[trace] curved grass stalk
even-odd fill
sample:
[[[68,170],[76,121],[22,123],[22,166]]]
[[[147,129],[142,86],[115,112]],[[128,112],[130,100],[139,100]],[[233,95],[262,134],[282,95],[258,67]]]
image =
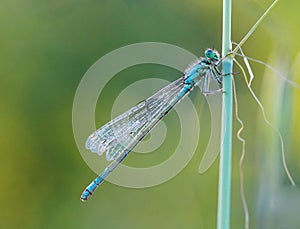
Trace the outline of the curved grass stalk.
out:
[[[290,173],[286,162],[285,155],[284,144],[282,136],[279,130],[274,126],[272,124],[268,119],[267,117],[263,106],[259,99],[257,97],[249,84],[247,77],[245,72],[241,66],[237,61],[236,59],[233,59],[234,61],[241,70],[243,74],[245,81],[246,82],[248,86],[248,90],[249,90],[252,96],[260,108],[261,109],[264,121],[274,130],[279,138],[280,142],[281,150],[281,155],[284,169],[287,176],[290,182],[294,187],[295,184],[294,180],[292,177]]]
[[[248,229],[249,227],[249,213],[244,187],[244,183],[243,164],[246,152],[245,148],[246,142],[246,140],[241,136],[241,132],[242,132],[244,128],[244,124],[242,120],[240,118],[238,112],[238,101],[237,97],[235,81],[233,77],[233,90],[235,105],[235,114],[236,120],[240,123],[240,127],[236,135],[238,139],[242,144],[242,153],[239,161],[240,179],[240,187],[241,197],[243,205],[245,220],[245,229]]]
[[[247,68],[250,78],[248,83],[246,84],[249,86],[251,86],[252,80],[254,79],[254,75],[250,66],[250,64],[248,60],[244,54],[242,49],[240,45],[238,43],[234,42],[231,43],[235,45],[236,45],[243,56],[243,60]]]
[[[300,85],[293,81],[288,78],[274,67],[269,64],[266,63],[260,60],[246,56],[242,54],[237,53],[233,53],[233,55],[236,55],[247,59],[263,65],[270,69],[271,70],[282,79],[288,83],[295,88],[299,90],[300,90]]]
[[[236,135],[238,139],[238,140],[242,142],[242,153],[239,161],[240,177],[240,188],[242,201],[244,210],[245,218],[245,228],[248,229],[249,227],[249,213],[247,205],[246,196],[245,198],[244,182],[243,167],[242,167],[244,160],[246,151],[245,150],[246,140],[242,137],[241,136],[241,132],[242,132],[244,128],[244,124],[242,120],[240,118],[238,112],[238,101],[236,91],[236,87],[234,77],[233,80],[233,87],[235,106],[235,114],[236,120],[240,123],[240,127]]]

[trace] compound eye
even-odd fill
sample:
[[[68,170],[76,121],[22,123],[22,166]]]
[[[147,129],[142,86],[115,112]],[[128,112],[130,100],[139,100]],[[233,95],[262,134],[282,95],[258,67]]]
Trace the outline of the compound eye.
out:
[[[205,57],[213,61],[219,61],[220,59],[219,53],[215,50],[209,49],[208,48],[205,52]]]
[[[205,55],[206,57],[211,59],[212,57],[213,59],[214,54],[213,56],[213,51],[210,49],[209,49],[205,51]]]

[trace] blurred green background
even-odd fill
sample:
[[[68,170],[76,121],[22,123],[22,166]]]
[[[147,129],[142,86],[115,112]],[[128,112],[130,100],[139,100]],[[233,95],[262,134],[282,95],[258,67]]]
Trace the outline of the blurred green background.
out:
[[[159,186],[145,189],[132,189],[121,187],[105,182],[89,202],[83,203],[78,199],[84,187],[96,176],[83,161],[76,146],[72,130],[72,102],[79,82],[90,66],[102,56],[115,49],[132,43],[152,41],[169,43],[186,49],[198,56],[202,55],[206,47],[213,47],[221,51],[222,1],[169,0],[161,1],[155,0],[147,1],[127,0],[71,1],[3,0],[0,8],[1,44],[0,113],[0,145],[1,149],[0,172],[1,189],[0,228],[216,228],[218,176],[218,162],[214,164],[205,174],[199,175],[197,170],[207,143],[198,146],[197,152],[189,164],[178,176]],[[291,187],[284,173],[276,133],[263,121],[260,110],[248,91],[240,73],[236,78],[241,117],[245,123],[244,137],[247,141],[244,167],[246,196],[250,214],[250,228],[299,228],[299,189]],[[291,1],[280,1],[269,16],[244,45],[246,55],[265,61],[300,84],[299,72],[300,60],[297,56],[300,49],[299,37],[300,3]],[[299,134],[299,92],[261,65],[253,63],[252,67],[256,77],[253,88],[266,106],[267,115],[281,130],[285,143],[287,162],[296,182],[300,183]],[[96,125],[100,126],[109,120],[112,103],[122,88],[134,81],[154,75],[170,81],[179,77],[180,73],[162,66],[146,65],[132,68],[118,74],[107,86],[100,98],[95,117]],[[238,43],[272,1],[233,1],[233,12],[232,39]],[[244,216],[240,194],[238,162],[241,154],[241,144],[234,137],[231,206],[231,228],[243,228]],[[141,160],[147,166],[163,161],[169,156],[168,149],[172,150],[179,134],[180,125],[176,121],[176,113],[172,112],[165,120],[175,128],[174,134],[161,148]],[[202,130],[209,129],[208,107],[200,92],[190,96],[201,111]],[[133,153],[126,163],[141,166]],[[209,133],[201,131],[201,142],[209,140]],[[239,126],[235,120],[234,129],[235,134]]]

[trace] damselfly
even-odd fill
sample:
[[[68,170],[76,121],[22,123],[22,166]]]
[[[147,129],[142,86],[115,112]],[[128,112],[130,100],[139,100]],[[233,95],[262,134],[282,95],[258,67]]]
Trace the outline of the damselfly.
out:
[[[221,62],[219,53],[216,50],[208,49],[205,52],[205,57],[200,59],[185,71],[182,77],[171,83],[147,99],[141,102],[134,107],[109,122],[90,135],[86,142],[86,148],[95,153],[102,155],[105,151],[107,161],[113,161],[110,165],[106,167],[102,173],[85,189],[81,196],[81,200],[85,201],[90,198],[97,188],[104,180],[126,157],[133,149],[151,130],[177,103],[199,84],[203,95],[211,93],[210,88],[210,84],[213,79],[221,88],[222,80],[222,76],[221,72],[218,68]]]

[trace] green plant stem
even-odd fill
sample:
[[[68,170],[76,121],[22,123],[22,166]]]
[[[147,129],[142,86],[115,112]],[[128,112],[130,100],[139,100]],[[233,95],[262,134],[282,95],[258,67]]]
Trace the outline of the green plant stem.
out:
[[[230,203],[231,181],[231,162],[232,140],[232,103],[233,99],[232,86],[232,71],[233,61],[231,57],[224,59],[222,64],[223,80],[223,91],[222,124],[221,147],[220,154],[219,177],[218,205],[218,216],[217,229],[230,229]],[[222,50],[222,57],[226,56],[231,50],[231,0],[223,0],[223,27]]]

